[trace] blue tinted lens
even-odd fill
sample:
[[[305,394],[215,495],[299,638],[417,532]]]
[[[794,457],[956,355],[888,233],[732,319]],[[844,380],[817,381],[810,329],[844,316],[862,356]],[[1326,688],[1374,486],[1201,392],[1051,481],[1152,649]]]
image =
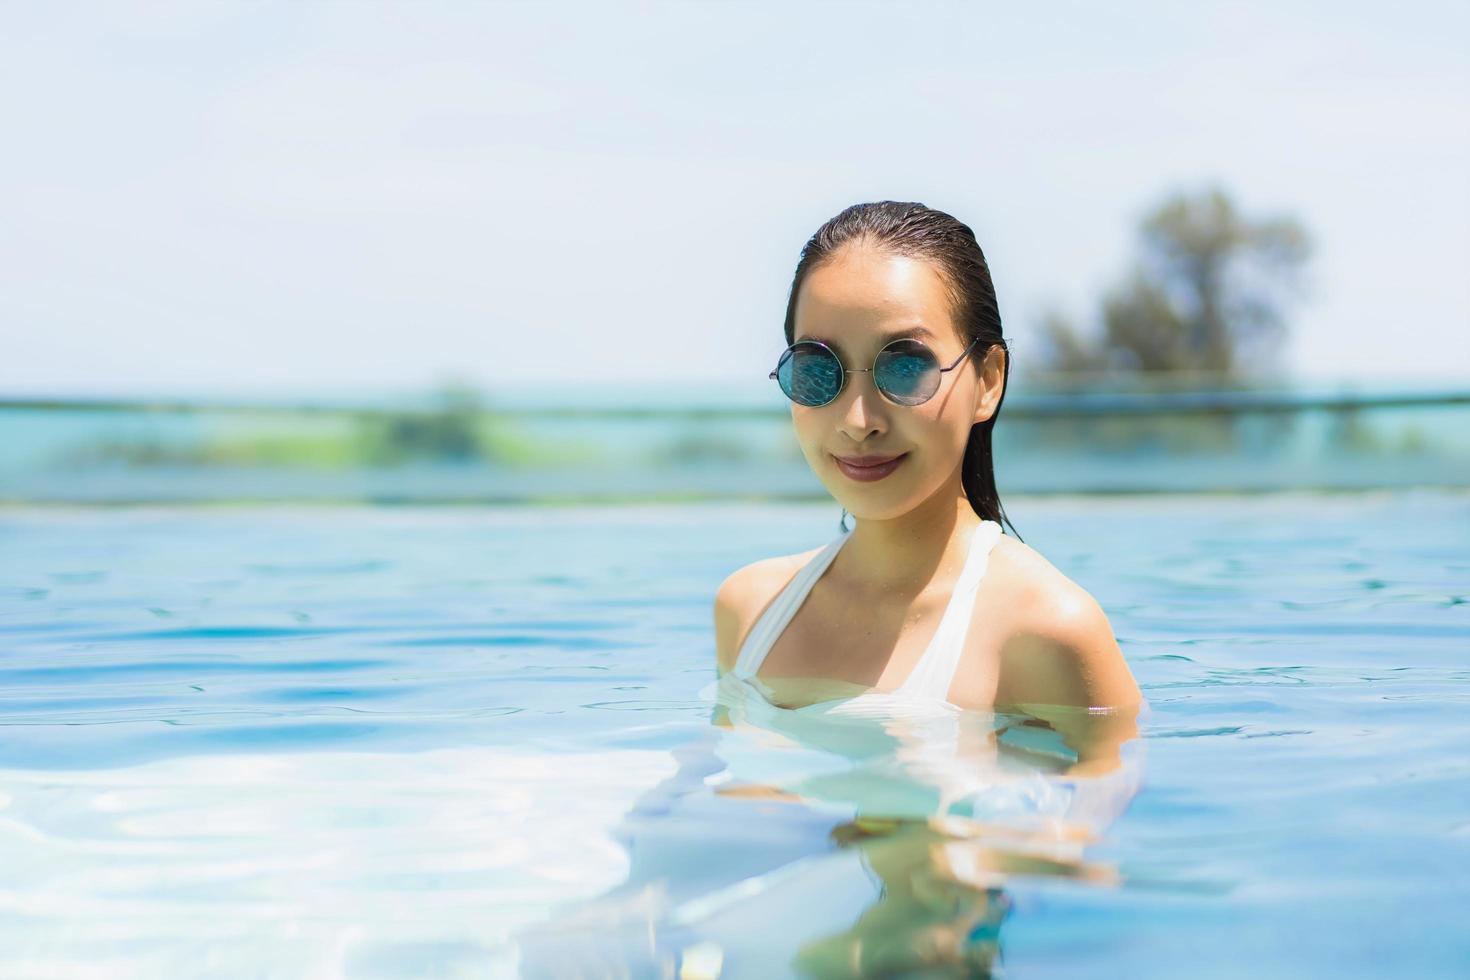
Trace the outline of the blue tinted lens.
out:
[[[828,349],[820,345],[801,343],[788,349],[777,370],[778,382],[787,396],[798,403],[808,406],[818,406],[828,403],[838,395],[842,380],[842,368],[836,356]]]
[[[937,389],[941,373],[937,360],[929,349],[916,341],[904,340],[892,344],[880,351],[874,369],[875,384],[885,394],[897,403],[908,405],[919,404],[929,399]]]

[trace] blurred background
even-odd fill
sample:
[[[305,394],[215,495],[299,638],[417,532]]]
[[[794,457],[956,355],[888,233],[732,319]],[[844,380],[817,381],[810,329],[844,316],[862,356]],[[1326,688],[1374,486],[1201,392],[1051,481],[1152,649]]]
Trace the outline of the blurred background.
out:
[[[801,244],[830,215],[860,200],[911,199],[950,212],[972,226],[990,262],[1012,351],[1011,385],[996,432],[1000,493],[1228,491],[1466,485],[1470,473],[1470,9],[1462,3],[1052,5],[1043,17],[998,4],[361,3],[6,4],[0,8],[0,112],[7,138],[0,165],[0,502],[366,501],[388,503],[825,498],[791,435],[787,403],[768,374],[781,350],[784,303]]]

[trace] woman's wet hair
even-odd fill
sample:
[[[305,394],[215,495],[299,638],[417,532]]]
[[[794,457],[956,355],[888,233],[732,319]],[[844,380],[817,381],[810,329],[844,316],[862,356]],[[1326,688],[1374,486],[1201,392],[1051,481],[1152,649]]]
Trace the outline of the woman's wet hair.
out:
[[[903,256],[928,261],[936,269],[948,290],[953,318],[964,344],[979,340],[968,359],[977,374],[990,347],[998,346],[1005,351],[1002,395],[989,419],[972,425],[962,463],[962,486],[976,515],[1011,527],[1011,534],[1020,539],[1003,510],[994,479],[992,435],[1008,385],[1010,353],[1005,340],[995,292],[986,259],[970,227],[950,215],[916,202],[880,201],[849,206],[821,226],[802,249],[790,291],[785,318],[786,344],[794,343],[796,302],[800,287],[810,273],[847,245],[865,245]],[[845,522],[845,508],[839,522]]]

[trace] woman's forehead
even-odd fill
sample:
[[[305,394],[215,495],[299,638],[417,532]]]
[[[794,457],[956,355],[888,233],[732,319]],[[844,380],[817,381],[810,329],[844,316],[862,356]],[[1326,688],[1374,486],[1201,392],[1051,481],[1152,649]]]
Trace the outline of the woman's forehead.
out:
[[[806,333],[835,337],[911,335],[931,342],[955,334],[945,284],[931,264],[923,260],[869,249],[847,249],[811,271],[803,282],[795,311],[795,324],[798,337]]]

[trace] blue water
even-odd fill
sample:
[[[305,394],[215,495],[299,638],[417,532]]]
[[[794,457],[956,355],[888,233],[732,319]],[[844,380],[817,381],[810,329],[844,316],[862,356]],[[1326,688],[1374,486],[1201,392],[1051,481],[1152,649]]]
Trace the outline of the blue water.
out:
[[[855,935],[866,943],[857,960],[879,976],[971,975],[992,962],[1007,976],[1461,976],[1470,959],[1470,495],[1460,493],[1015,499],[1007,510],[1028,543],[1089,589],[1105,607],[1150,705],[1141,784],[1124,812],[1078,853],[1035,851],[1034,837],[981,848],[905,817],[896,831],[837,847],[857,816],[884,817],[885,795],[876,791],[845,816],[823,802],[732,798],[716,792],[738,756],[774,770],[818,763],[822,745],[784,743],[714,726],[711,595],[726,573],[755,558],[809,549],[837,533],[837,507],[804,505],[394,510],[392,508],[0,510],[0,959],[4,976],[746,976],[844,975],[835,967]],[[950,918],[963,923],[971,971],[877,965],[916,961]],[[999,872],[952,874],[966,853],[999,863]]]

